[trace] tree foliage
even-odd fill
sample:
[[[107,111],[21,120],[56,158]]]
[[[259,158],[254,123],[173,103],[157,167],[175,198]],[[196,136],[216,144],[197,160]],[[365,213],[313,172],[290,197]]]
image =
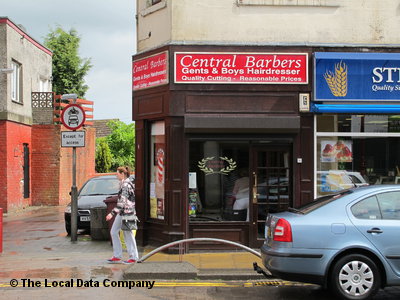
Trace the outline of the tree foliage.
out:
[[[103,173],[104,172],[112,172],[116,170],[120,166],[128,166],[132,169],[134,169],[135,159],[135,127],[134,123],[130,124],[125,124],[124,122],[113,120],[107,123],[107,124],[111,130],[111,134],[106,137],[97,139],[96,158],[96,171],[101,169],[102,160],[97,161],[97,154],[100,157],[102,149],[105,146],[100,146],[103,138],[109,148],[111,155],[111,164],[109,169],[104,169]]]
[[[85,83],[84,78],[92,66],[89,59],[81,59],[78,53],[79,51],[80,38],[76,30],[71,28],[69,32],[65,31],[59,26],[47,35],[44,43],[46,47],[53,51],[52,67],[53,67],[52,73],[53,79],[52,85],[53,87],[53,92],[59,95],[66,94],[76,94],[80,98],[84,98],[85,94],[89,87]]]
[[[97,139],[96,152],[96,172],[100,173],[104,173],[109,172],[111,167],[112,161],[112,155],[109,147],[105,137],[102,137]]]

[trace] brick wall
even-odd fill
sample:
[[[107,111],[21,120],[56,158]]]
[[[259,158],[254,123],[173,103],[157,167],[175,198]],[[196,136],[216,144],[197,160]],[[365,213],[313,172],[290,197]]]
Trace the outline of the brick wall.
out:
[[[64,205],[70,202],[70,193],[72,182],[72,148],[61,148],[60,132],[66,129],[60,125],[36,125],[30,126],[8,121],[0,121],[0,207],[6,212],[22,208],[31,205]],[[95,174],[95,140],[96,136],[94,128],[86,128],[86,138],[85,147],[77,149],[77,184],[78,190],[86,180]],[[23,193],[24,176],[23,171],[24,158],[23,151],[23,144],[28,144],[30,152],[30,198],[24,198]]]
[[[52,107],[40,107],[36,108],[32,108],[33,125],[34,124],[53,124],[54,110],[54,108]]]
[[[59,172],[60,150],[60,133],[59,126],[51,125],[32,125],[32,168],[31,173],[33,190],[32,191],[32,205],[58,205],[58,192]]]
[[[70,202],[70,197],[69,193],[72,185],[72,148],[61,148],[61,131],[68,131],[61,125],[32,125],[32,184],[34,188],[32,192],[32,199],[33,205],[64,205]],[[78,189],[90,177],[95,173],[95,130],[92,128],[85,128],[86,136],[85,147],[77,148],[76,165],[77,168],[76,179]]]
[[[0,120],[0,183],[1,181],[0,188],[0,207],[3,208],[4,212],[8,211],[7,210],[7,187],[8,183],[6,179],[7,177],[7,160],[6,133],[6,121],[4,121]]]
[[[86,133],[85,140],[85,147],[76,147],[76,185],[79,191],[80,188],[86,180],[93,176],[95,172],[95,146],[96,132],[94,128],[87,127],[85,129]],[[72,148],[61,148],[60,172],[59,183],[59,192],[60,206],[70,202],[70,197],[69,192],[71,191],[72,181]],[[60,125],[63,131],[68,131],[66,128]]]
[[[31,198],[24,198],[23,188],[24,186],[24,150],[23,145],[27,143],[31,153],[31,128],[30,126],[8,121],[0,121],[0,178],[1,182],[0,193],[0,205],[4,210],[4,212],[21,208],[31,205]]]

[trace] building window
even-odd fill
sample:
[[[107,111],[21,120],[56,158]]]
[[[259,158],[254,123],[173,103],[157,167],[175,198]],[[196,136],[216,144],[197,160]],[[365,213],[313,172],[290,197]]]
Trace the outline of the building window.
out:
[[[245,141],[228,141],[206,140],[204,141],[191,141],[189,147],[189,193],[188,197],[189,205],[189,216],[191,222],[226,221],[245,221],[249,219],[249,176],[248,172],[249,168],[249,142]]]
[[[165,138],[165,125],[164,121],[159,121],[151,123],[151,129],[150,162],[150,218],[163,220],[165,215],[165,159],[166,155]]]
[[[45,79],[41,78],[39,82],[39,92],[49,92],[49,81]]]
[[[316,154],[317,177],[316,191],[318,196],[357,186],[376,184],[400,183],[400,115],[364,115],[326,114],[315,117],[317,121]]]
[[[22,82],[21,78],[22,74],[21,68],[21,64],[18,63],[14,61],[10,64],[13,70],[13,72],[11,76],[11,100],[17,102],[22,103],[22,86],[21,82]]]
[[[143,17],[144,17],[167,7],[167,3],[166,0],[148,0],[146,3],[146,7],[140,11],[140,15]]]

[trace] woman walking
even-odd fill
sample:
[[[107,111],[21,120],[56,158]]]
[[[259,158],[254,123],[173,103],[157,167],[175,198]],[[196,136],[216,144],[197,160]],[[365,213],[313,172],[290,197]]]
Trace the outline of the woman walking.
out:
[[[106,260],[110,263],[117,263],[134,264],[138,259],[138,253],[135,238],[132,231],[123,231],[129,257],[127,261],[122,261],[122,247],[119,235],[122,224],[122,215],[131,214],[136,214],[134,196],[134,187],[129,178],[130,174],[130,170],[129,167],[118,167],[117,172],[117,177],[120,182],[120,188],[117,205],[106,217],[107,221],[111,220],[114,215],[115,219],[110,232],[113,246],[113,258]]]

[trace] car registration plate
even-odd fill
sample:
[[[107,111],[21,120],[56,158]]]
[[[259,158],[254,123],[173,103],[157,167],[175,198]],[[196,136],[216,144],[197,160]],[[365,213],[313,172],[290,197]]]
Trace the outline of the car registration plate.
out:
[[[90,221],[90,216],[81,216],[80,219],[80,221]]]

